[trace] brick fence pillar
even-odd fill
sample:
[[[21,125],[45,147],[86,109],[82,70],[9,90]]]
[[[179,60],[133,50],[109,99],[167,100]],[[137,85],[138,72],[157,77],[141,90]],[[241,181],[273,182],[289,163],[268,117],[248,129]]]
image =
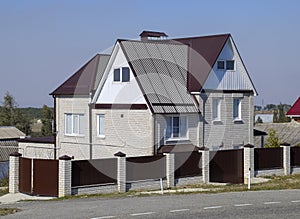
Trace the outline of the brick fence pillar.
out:
[[[291,171],[290,158],[290,144],[286,143],[281,143],[280,146],[283,150],[283,161],[284,175],[290,175]]]
[[[10,154],[9,165],[9,193],[18,193],[19,191],[19,158],[23,155],[17,152],[13,152],[15,153]]]
[[[58,190],[58,195],[59,197],[63,197],[71,195],[71,184],[72,172],[71,157],[65,155],[60,157],[59,158],[59,173]]]
[[[250,144],[246,144],[248,145],[244,145],[244,183],[247,184],[248,184],[249,174],[249,169],[250,171],[250,179],[253,178],[254,178],[254,146]]]
[[[119,152],[113,155],[117,157],[117,178],[118,190],[121,194],[122,193],[126,192],[126,154],[122,153],[123,152]]]
[[[166,175],[167,183],[167,187],[170,188],[175,186],[175,154],[171,153],[166,153],[164,154],[166,157]]]
[[[210,154],[209,149],[210,148],[202,147],[201,150],[198,151],[202,153],[201,159],[202,161],[201,166],[202,164],[202,179],[203,183],[207,184],[208,183],[210,182],[210,178],[209,176],[210,172],[209,167],[210,159],[209,152]]]

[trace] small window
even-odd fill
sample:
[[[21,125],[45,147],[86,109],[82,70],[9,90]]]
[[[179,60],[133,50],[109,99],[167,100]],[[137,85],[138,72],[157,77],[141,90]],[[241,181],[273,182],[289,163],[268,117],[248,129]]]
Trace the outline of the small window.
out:
[[[234,60],[227,60],[226,63],[226,70],[234,70],[234,62],[235,64]]]
[[[167,131],[166,135],[167,139],[186,139],[187,137],[187,117],[185,116],[173,116],[171,117],[167,117]]]
[[[97,116],[97,135],[100,137],[105,137],[105,116],[104,114],[100,114],[98,115]]]
[[[236,120],[241,120],[241,99],[237,98],[236,97],[233,101],[233,119]]]
[[[122,70],[122,82],[129,82],[130,80],[130,75],[129,68],[127,67],[123,67]]]
[[[217,69],[225,69],[225,62],[223,61],[218,61],[217,64]]]
[[[114,69],[114,81],[119,82],[120,80],[120,69],[118,68],[119,69]]]
[[[220,121],[220,99],[218,98],[216,98],[212,100],[212,120],[215,121]]]
[[[83,135],[84,133],[84,115],[82,114],[65,114],[65,134],[70,135]]]

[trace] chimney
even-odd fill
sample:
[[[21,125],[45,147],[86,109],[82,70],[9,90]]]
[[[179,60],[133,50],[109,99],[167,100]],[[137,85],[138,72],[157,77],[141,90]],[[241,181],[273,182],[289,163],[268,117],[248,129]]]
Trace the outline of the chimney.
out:
[[[142,41],[153,40],[158,40],[165,39],[169,36],[165,34],[167,33],[162,32],[148,31],[144,31],[138,36],[140,36]]]

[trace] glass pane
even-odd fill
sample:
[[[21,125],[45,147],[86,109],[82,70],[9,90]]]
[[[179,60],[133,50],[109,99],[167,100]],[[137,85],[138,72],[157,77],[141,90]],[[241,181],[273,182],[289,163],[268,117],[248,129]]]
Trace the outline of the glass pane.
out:
[[[173,137],[179,137],[179,117],[173,117]]]
[[[171,121],[172,117],[167,117],[166,120],[167,126],[166,133],[166,137],[167,139],[171,137],[172,123],[172,119]]]
[[[226,69],[229,70],[234,70],[234,61],[232,60],[227,60],[226,63]]]
[[[180,137],[184,137],[183,138],[187,137],[187,117],[185,116],[181,117],[180,118]]]
[[[84,115],[79,115],[79,134],[84,134]]]
[[[234,119],[238,119],[239,117],[239,109],[240,99],[234,99],[233,110],[233,117]]]
[[[98,120],[99,121],[98,128],[99,126],[98,134],[101,135],[105,135],[105,121],[104,117],[105,119],[104,115],[99,115]]]
[[[78,134],[79,132],[79,116],[77,115],[73,115],[73,134]]]
[[[217,69],[224,69],[224,63],[225,65],[224,61],[218,61],[217,64]]]
[[[212,119],[214,120],[219,119],[219,111],[218,113],[219,109],[219,99],[213,99],[212,108]]]
[[[130,81],[130,77],[129,68],[127,67],[123,67],[122,70],[122,82],[126,82]]]
[[[114,81],[120,81],[120,69],[114,69]]]
[[[65,114],[66,119],[65,123],[66,121],[65,126],[66,126],[65,129],[65,133],[68,134],[72,134],[72,115],[70,114],[66,114],[66,116]]]

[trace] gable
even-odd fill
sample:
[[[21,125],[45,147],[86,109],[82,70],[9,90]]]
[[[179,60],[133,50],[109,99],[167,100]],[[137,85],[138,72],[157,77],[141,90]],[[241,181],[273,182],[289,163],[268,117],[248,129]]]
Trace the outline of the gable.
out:
[[[145,98],[144,98],[142,93],[132,72],[123,52],[119,47],[117,44],[114,50],[115,55],[110,66],[106,69],[107,73],[105,77],[105,81],[102,88],[100,93],[96,101],[97,104],[103,103],[108,104],[146,104]],[[114,82],[114,69],[121,69],[124,67],[128,67],[130,70],[130,82]]]
[[[286,115],[291,116],[300,116],[300,96],[297,100],[286,114]]]
[[[232,39],[229,38],[223,48],[221,52],[213,66],[205,83],[203,87],[204,90],[220,90],[220,91],[224,90],[245,91],[253,91],[256,96],[256,90],[251,80],[250,76],[249,76],[236,47]],[[224,61],[225,64],[227,60],[234,60],[235,70],[229,70],[223,69],[221,70],[217,68],[217,61]]]

